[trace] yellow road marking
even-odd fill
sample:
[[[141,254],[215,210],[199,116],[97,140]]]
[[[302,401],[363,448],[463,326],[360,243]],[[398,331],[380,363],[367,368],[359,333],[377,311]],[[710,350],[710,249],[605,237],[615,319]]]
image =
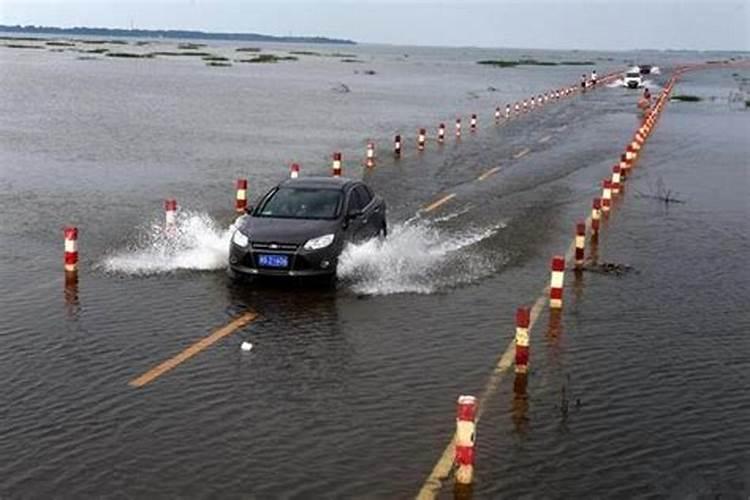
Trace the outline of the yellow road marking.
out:
[[[430,204],[422,209],[426,212],[432,211],[436,209],[442,205],[456,196],[456,193],[451,193]]]
[[[541,143],[544,143],[551,139],[551,135],[548,135],[542,138],[537,142]]]
[[[482,181],[484,180],[495,173],[500,170],[500,166],[497,166],[484,173],[477,178],[478,181]]]
[[[165,361],[138,377],[129,382],[130,386],[138,388],[146,385],[173,368],[186,361],[224,337],[255,320],[258,315],[254,312],[246,312],[206,337],[193,344],[177,355]]]
[[[522,157],[530,152],[530,149],[528,148],[524,148],[524,149],[513,155],[513,158],[517,159]]]
[[[442,481],[448,479],[453,467],[455,451],[455,435],[448,444],[428,477],[425,481],[416,497],[419,500],[435,499],[441,489]],[[497,394],[497,389],[505,374],[513,365],[515,350],[515,337],[513,336],[507,347],[498,360],[483,391],[481,396],[478,400],[479,405],[476,417],[476,423],[478,423],[492,395]],[[533,328],[549,299],[549,285],[545,285],[532,307],[530,313],[528,332],[531,334]],[[568,265],[572,263],[575,249],[575,239],[574,237],[565,254],[565,258]],[[591,215],[584,221],[589,229],[591,224]]]

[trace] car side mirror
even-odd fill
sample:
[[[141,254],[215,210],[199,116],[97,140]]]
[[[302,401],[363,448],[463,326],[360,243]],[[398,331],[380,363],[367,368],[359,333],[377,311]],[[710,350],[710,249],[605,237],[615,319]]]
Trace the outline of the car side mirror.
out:
[[[247,205],[244,210],[245,214],[250,215],[251,215],[254,209],[255,208],[251,205]]]

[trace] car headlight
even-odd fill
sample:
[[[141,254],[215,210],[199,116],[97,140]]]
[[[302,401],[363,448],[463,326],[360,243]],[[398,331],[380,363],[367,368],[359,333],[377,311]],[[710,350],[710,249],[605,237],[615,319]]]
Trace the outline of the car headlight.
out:
[[[238,230],[234,232],[232,239],[233,243],[243,248],[247,246],[249,242],[249,237],[244,234],[240,231]]]
[[[324,248],[330,245],[334,240],[335,234],[327,234],[322,236],[308,240],[304,245],[304,249],[309,250],[316,250]]]

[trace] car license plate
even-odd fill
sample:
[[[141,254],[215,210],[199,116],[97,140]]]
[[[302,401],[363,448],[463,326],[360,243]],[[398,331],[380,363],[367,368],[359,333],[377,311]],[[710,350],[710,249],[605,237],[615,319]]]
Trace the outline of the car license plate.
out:
[[[258,265],[265,267],[280,268],[284,268],[288,267],[288,255],[268,254],[262,254],[258,256]]]

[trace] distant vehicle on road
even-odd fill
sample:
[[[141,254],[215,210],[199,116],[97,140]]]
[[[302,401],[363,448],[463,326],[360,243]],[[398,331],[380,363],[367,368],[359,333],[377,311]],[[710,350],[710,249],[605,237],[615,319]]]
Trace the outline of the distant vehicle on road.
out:
[[[241,218],[231,239],[229,259],[229,274],[235,276],[304,276],[335,277],[339,256],[346,243],[387,236],[386,205],[383,199],[376,195],[364,182],[338,177],[302,177],[295,179],[288,179],[269,191],[255,208],[249,207],[246,215]]]
[[[643,86],[643,80],[640,68],[637,66],[632,68],[625,73],[624,80],[624,85],[629,88],[638,88]]]

